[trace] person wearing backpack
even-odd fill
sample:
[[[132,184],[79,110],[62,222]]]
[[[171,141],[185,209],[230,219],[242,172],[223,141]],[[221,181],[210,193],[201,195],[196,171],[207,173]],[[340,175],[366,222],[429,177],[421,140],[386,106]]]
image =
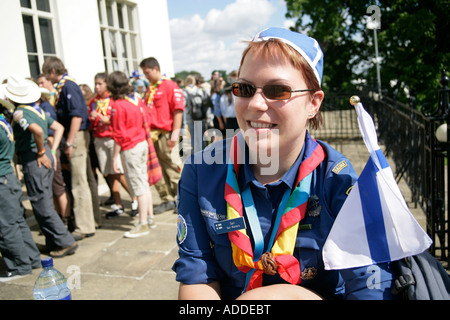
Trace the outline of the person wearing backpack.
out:
[[[183,91],[185,104],[185,109],[184,113],[185,117],[185,122],[188,127],[191,139],[191,145],[193,149],[192,151],[196,152],[200,151],[206,146],[203,138],[203,134],[205,130],[206,110],[204,110],[203,102],[207,95],[207,93],[201,88],[196,85],[196,78],[192,75],[188,75],[185,80],[185,87]]]

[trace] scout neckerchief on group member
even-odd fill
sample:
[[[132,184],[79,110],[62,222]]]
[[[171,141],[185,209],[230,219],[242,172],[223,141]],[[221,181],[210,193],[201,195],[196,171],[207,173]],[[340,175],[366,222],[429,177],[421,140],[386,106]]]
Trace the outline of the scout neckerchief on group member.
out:
[[[227,219],[242,218],[245,210],[255,245],[253,250],[251,241],[245,229],[233,231],[228,233],[231,242],[234,262],[237,268],[247,274],[246,283],[244,291],[262,286],[262,272],[274,275],[277,271],[282,279],[292,284],[299,284],[301,280],[300,263],[293,255],[299,223],[305,215],[311,184],[312,173],[325,158],[325,154],[322,147],[309,136],[305,139],[306,157],[301,164],[298,173],[294,190],[287,189],[279,205],[272,233],[267,247],[269,252],[262,254],[264,242],[249,185],[241,194],[237,179],[243,156],[243,146],[245,142],[241,133],[238,133],[232,141],[225,188],[225,199],[227,203]]]
[[[163,76],[159,81],[154,84],[150,84],[148,87],[144,96],[144,103],[148,105],[149,109],[150,110],[147,110],[151,115],[151,111],[153,107],[153,99],[155,95],[160,84],[167,78]],[[153,142],[155,142],[159,140],[159,135],[160,137],[161,130],[151,130],[151,137]]]
[[[105,98],[101,98],[99,97],[101,96],[97,95],[94,101],[96,106],[96,112],[101,114],[105,116],[107,116],[108,110],[110,106],[109,104],[110,100],[109,93],[108,91]]]
[[[13,130],[11,124],[7,121],[3,115],[4,114],[0,114],[0,127],[4,129],[7,134],[8,138],[10,141],[14,141],[14,137]]]
[[[107,92],[106,95],[106,97],[102,99],[99,95],[96,96],[94,100],[96,110],[95,111],[105,116],[109,115],[108,114],[108,109],[110,109],[110,101],[109,92]],[[100,117],[97,117],[94,122],[93,126],[96,127],[100,121]]]
[[[147,121],[148,119],[146,114],[149,110],[141,109],[142,115],[143,113],[144,126],[146,133],[146,139],[148,143],[149,149],[147,161],[147,166],[148,180],[150,185],[154,185],[160,180],[162,179],[162,169],[159,163],[151,136],[150,131],[150,123]],[[125,99],[137,107],[139,104],[139,99],[141,99],[137,92],[129,96],[125,96]]]
[[[150,84],[146,91],[145,95],[144,96],[144,101],[151,109],[153,105],[153,99],[156,92],[159,86],[166,78],[164,77],[162,77],[159,81],[154,84]]]
[[[62,90],[67,80],[69,80],[75,82],[75,80],[68,76],[68,75],[66,72],[56,86],[55,100],[54,104],[55,108],[58,104]]]
[[[47,119],[46,118],[45,111],[42,109],[40,107],[38,103],[32,103],[34,104],[26,105],[22,105],[17,108],[17,109],[24,108],[31,111],[37,115],[43,120]]]

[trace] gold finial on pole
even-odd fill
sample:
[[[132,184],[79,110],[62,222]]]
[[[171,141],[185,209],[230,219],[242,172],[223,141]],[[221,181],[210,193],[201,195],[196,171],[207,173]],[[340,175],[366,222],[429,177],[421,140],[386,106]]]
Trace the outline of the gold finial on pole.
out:
[[[350,104],[354,106],[360,102],[360,98],[357,96],[352,96],[350,99]]]

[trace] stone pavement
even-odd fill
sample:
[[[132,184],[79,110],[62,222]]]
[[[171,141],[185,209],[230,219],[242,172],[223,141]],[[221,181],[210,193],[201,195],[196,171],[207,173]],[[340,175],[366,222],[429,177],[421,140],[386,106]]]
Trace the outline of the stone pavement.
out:
[[[170,300],[177,299],[178,284],[175,280],[175,274],[171,269],[173,262],[177,259],[176,230],[176,216],[172,210],[155,216],[157,228],[151,230],[149,235],[135,239],[127,239],[123,237],[124,233],[133,227],[134,219],[126,215],[109,220],[103,219],[102,226],[93,237],[78,242],[79,248],[75,254],[61,259],[54,259],[55,267],[66,275],[73,286],[72,296],[74,300]],[[31,275],[0,283],[0,300],[28,300],[32,298],[32,287],[42,269],[35,269]],[[329,143],[348,157],[359,175],[368,159],[368,152],[362,140],[340,143]],[[31,213],[29,201],[24,201],[27,211],[28,222],[31,227],[33,237],[37,243],[44,244],[44,237],[39,234],[39,229]],[[101,177],[99,177],[100,200],[105,201],[110,195]],[[419,222],[423,226],[425,222],[424,214],[421,210],[410,206],[411,210]],[[409,188],[401,181],[399,185],[407,202],[411,199]],[[121,193],[127,213],[130,209],[130,199],[126,193]],[[153,203],[157,205],[160,201],[156,192],[152,187]],[[0,272],[5,271],[5,265],[0,257]],[[107,206],[100,208],[104,214],[109,211]],[[393,163],[388,160],[393,168]]]

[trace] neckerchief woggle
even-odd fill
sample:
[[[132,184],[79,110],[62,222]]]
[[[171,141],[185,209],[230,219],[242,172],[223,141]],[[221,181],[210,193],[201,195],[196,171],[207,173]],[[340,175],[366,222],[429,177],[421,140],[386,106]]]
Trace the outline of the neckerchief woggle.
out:
[[[246,281],[243,292],[262,286],[263,274],[279,274],[281,278],[290,283],[296,285],[301,283],[300,262],[293,256],[298,230],[299,222],[304,218],[309,197],[313,172],[324,159],[325,155],[323,148],[307,134],[305,141],[305,158],[299,168],[293,191],[287,188],[278,207],[274,224],[267,248],[268,252],[264,253],[264,242],[255,206],[249,185],[241,194],[237,179],[240,167],[244,160],[245,141],[242,133],[238,133],[232,140],[225,187],[225,199],[227,203],[227,219],[233,219],[243,217],[245,212],[253,237],[254,247],[253,249],[251,240],[245,229],[233,231],[228,233],[232,248],[233,261],[237,268],[246,274]]]

